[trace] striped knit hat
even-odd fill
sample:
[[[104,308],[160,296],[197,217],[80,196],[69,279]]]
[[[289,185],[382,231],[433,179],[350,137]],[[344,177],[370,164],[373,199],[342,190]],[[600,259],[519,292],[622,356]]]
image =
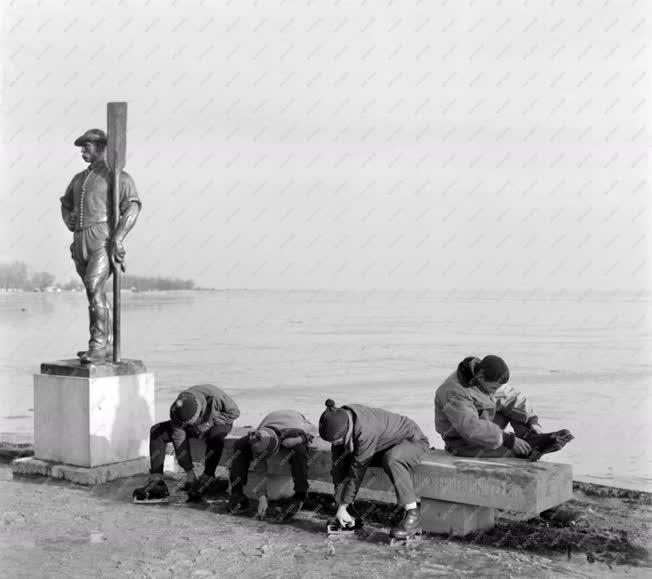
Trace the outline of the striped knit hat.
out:
[[[263,427],[254,431],[249,434],[249,439],[252,451],[256,458],[268,458],[278,452],[280,445],[280,441],[278,435],[273,429],[267,427]]]

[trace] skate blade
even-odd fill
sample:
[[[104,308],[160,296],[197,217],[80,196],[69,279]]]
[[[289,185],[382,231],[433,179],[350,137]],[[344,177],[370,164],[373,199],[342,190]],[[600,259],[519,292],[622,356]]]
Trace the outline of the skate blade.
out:
[[[333,523],[328,523],[327,526],[327,533],[329,537],[351,537],[355,536],[356,527],[341,528],[339,524]]]
[[[341,530],[327,531],[328,537],[331,538],[352,538],[356,536],[356,532],[353,528],[349,530]]]
[[[236,508],[232,509],[227,506],[227,510],[230,515],[237,516],[241,516],[249,514],[250,510],[250,508],[249,507],[243,508]]]
[[[168,503],[169,499],[167,498],[155,499],[138,499],[135,497],[133,497],[133,503],[136,504],[155,504]]]

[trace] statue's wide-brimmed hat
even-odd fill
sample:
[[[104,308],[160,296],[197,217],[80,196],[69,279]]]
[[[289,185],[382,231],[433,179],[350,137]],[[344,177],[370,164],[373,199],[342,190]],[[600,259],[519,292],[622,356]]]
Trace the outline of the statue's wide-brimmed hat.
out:
[[[94,142],[106,144],[107,142],[107,137],[104,131],[100,129],[91,129],[88,130],[74,141],[74,146],[81,146],[87,142]]]

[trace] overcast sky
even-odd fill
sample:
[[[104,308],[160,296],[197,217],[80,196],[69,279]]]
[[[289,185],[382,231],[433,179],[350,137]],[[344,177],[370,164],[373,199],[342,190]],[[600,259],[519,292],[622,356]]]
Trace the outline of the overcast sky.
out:
[[[68,248],[72,238],[60,218],[59,199],[73,175],[86,168],[73,139],[90,127],[106,128],[106,102],[129,101],[127,171],[133,176],[143,201],[143,212],[126,245],[129,273],[188,277],[205,286],[240,288],[387,288],[571,290],[642,290],[649,286],[650,196],[648,177],[649,20],[642,1],[351,2],[237,1],[214,2],[90,1],[3,2],[3,159],[0,261],[23,260],[66,281],[76,276]]]

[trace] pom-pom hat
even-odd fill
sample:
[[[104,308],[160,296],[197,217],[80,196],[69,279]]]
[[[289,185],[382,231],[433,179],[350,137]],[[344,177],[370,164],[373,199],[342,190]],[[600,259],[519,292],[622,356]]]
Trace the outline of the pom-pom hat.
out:
[[[336,441],[345,437],[348,431],[349,423],[349,418],[347,413],[344,409],[336,407],[335,403],[331,398],[325,401],[326,409],[322,414],[319,421],[319,434],[322,439],[329,442]]]

